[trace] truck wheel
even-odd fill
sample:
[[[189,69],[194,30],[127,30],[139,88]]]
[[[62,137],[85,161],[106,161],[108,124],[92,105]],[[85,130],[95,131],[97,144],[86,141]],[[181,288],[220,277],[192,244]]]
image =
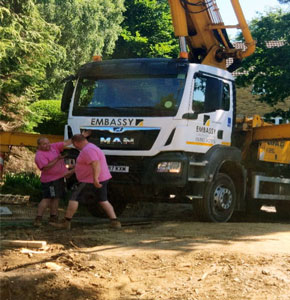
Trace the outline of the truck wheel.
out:
[[[290,203],[280,203],[275,205],[276,211],[276,212],[280,217],[285,218],[290,218]]]
[[[109,201],[114,208],[115,212],[117,216],[120,216],[125,209],[127,205],[127,199],[126,199],[117,191],[112,191],[108,190],[108,195]],[[87,208],[90,213],[94,216],[96,217],[105,218],[107,217],[105,213],[101,207],[97,202],[92,202],[87,204]]]
[[[236,192],[235,187],[232,180],[227,174],[219,173],[214,180],[207,185],[205,194],[203,199],[194,202],[194,210],[199,220],[203,221],[218,222],[227,222],[231,217],[233,213],[235,207],[236,199]]]

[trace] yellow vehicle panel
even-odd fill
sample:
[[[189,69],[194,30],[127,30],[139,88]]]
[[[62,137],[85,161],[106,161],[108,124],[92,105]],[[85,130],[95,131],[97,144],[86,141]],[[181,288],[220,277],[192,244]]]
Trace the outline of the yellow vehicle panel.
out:
[[[10,147],[13,146],[28,146],[37,147],[37,139],[41,137],[45,137],[48,138],[51,143],[59,142],[64,140],[64,136],[45,134],[34,134],[30,133],[12,132],[0,132],[0,153],[3,152],[10,152]]]
[[[290,141],[282,141],[276,140],[278,141],[264,141],[259,143],[258,154],[258,159],[262,161],[272,162],[286,164],[290,164]]]

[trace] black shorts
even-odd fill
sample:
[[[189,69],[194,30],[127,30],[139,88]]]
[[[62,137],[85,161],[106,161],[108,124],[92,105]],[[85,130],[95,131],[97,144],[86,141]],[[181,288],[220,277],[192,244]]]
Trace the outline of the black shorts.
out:
[[[41,183],[42,187],[42,190],[43,198],[63,198],[64,196],[65,191],[64,178],[60,178],[60,179],[54,181],[43,183]]]
[[[73,188],[72,193],[70,199],[71,200],[86,204],[96,202],[101,202],[106,201],[108,200],[107,195],[107,185],[109,181],[108,179],[107,181],[101,182],[102,186],[101,188],[97,188],[91,183],[77,183]]]

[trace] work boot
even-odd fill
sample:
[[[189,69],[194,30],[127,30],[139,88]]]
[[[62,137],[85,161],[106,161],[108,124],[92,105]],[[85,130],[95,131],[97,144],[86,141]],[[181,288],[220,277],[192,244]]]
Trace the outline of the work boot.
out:
[[[121,229],[122,226],[121,225],[120,221],[119,221],[116,219],[111,219],[110,222],[110,228],[115,229]]]
[[[68,219],[64,219],[58,222],[50,222],[49,224],[54,227],[61,229],[63,229],[70,230],[71,228],[71,221],[67,220]]]
[[[41,227],[42,225],[42,216],[37,216],[35,219],[34,223],[32,224],[36,227]]]
[[[49,219],[49,223],[58,223],[58,216],[56,215],[51,215]]]

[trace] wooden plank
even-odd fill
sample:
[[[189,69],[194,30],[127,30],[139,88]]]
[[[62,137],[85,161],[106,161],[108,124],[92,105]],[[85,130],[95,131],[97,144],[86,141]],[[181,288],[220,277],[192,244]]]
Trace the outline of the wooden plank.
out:
[[[1,242],[1,246],[10,247],[18,247],[35,248],[44,248],[47,246],[47,242],[45,241],[36,241],[18,240],[2,240]]]
[[[4,194],[0,194],[0,203],[3,204],[27,204],[29,202],[30,196],[28,195],[22,195]]]

